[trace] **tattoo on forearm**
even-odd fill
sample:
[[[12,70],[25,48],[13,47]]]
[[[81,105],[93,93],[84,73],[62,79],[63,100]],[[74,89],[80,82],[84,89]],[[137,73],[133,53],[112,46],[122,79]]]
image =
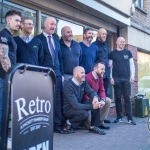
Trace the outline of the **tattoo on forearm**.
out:
[[[7,73],[8,70],[11,66],[10,60],[8,56],[8,52],[9,48],[8,50],[8,45],[2,44],[0,44],[0,62],[2,66],[2,67]]]

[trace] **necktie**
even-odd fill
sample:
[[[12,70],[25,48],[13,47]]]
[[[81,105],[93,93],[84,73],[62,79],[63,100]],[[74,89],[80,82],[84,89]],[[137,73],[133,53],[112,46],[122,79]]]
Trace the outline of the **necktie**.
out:
[[[54,47],[51,40],[51,36],[48,36],[49,41],[50,51],[52,58],[54,61],[55,53]]]

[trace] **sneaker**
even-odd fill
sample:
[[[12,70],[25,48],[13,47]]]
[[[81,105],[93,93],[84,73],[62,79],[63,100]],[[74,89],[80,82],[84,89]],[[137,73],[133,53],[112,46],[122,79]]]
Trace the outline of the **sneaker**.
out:
[[[97,127],[92,127],[94,128],[90,128],[89,131],[90,132],[95,133],[101,135],[105,135],[106,133],[102,130]]]
[[[67,128],[68,133],[75,133],[75,131],[72,126],[73,125],[67,125],[66,130]]]
[[[133,118],[129,119],[128,118],[128,123],[131,124],[136,125],[136,123],[133,119]]]
[[[118,119],[114,120],[114,123],[117,123],[122,122],[122,118],[116,118]]]

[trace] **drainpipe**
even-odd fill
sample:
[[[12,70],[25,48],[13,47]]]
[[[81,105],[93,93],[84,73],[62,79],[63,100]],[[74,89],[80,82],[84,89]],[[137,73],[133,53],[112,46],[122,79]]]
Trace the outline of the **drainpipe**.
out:
[[[41,11],[37,10],[36,13],[36,35],[40,34],[41,32]]]

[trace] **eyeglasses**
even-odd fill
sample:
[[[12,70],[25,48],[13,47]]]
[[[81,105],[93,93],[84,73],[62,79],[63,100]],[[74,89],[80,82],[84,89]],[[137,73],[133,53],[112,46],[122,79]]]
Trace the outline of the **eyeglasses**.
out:
[[[22,24],[26,24],[30,26],[34,26],[34,24],[30,23],[24,23]]]

